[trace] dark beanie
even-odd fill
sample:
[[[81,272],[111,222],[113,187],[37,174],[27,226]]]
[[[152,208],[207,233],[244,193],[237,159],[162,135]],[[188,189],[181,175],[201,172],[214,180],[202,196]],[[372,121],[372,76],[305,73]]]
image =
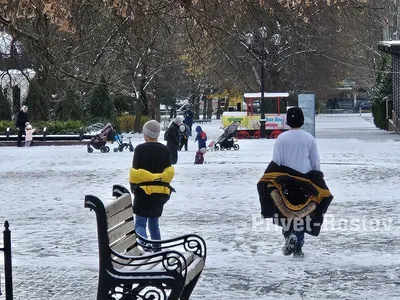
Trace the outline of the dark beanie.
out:
[[[299,107],[291,107],[287,112],[286,124],[292,128],[300,128],[304,123],[304,115],[302,109]]]

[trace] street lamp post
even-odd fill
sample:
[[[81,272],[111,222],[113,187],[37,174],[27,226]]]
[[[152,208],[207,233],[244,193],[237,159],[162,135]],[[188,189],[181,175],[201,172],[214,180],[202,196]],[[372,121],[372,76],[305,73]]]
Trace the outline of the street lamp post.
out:
[[[261,83],[261,100],[260,98],[261,103],[260,108],[261,112],[260,121],[260,138],[265,138],[266,136],[265,123],[266,125],[265,112],[265,101],[264,103],[265,97],[264,98],[265,88],[265,78],[264,59],[264,52],[265,54],[264,47],[264,39],[262,40],[261,59],[261,73],[260,77]]]
[[[260,27],[259,32],[261,39],[261,49],[258,50],[253,48],[252,46],[254,43],[254,35],[251,33],[246,34],[245,42],[248,46],[250,50],[259,55],[261,59],[261,71],[260,75],[261,87],[260,110],[261,114],[260,119],[260,138],[265,138],[266,136],[265,123],[266,125],[265,110],[265,99],[264,95],[265,91],[265,68],[264,70],[265,54],[266,54],[264,42],[267,37],[267,27]]]

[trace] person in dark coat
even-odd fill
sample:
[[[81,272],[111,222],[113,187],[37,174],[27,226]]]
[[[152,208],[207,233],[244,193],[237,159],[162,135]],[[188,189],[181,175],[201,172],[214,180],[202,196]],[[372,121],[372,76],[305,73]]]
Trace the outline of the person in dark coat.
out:
[[[29,122],[28,117],[27,110],[28,112],[28,107],[24,105],[23,105],[17,115],[16,120],[16,126],[18,130],[17,145],[17,147],[22,147],[22,136],[25,135],[25,129],[26,123],[28,123]]]
[[[146,227],[148,227],[150,234],[152,240],[160,240],[161,236],[159,226],[159,218],[162,214],[164,205],[169,199],[173,188],[169,185],[174,177],[174,169],[170,163],[170,155],[166,146],[158,142],[161,126],[156,120],[150,120],[144,124],[143,129],[145,143],[138,145],[135,149],[132,166],[130,170],[129,179],[131,190],[134,194],[133,207],[133,211],[135,215],[135,229],[137,234],[143,238],[147,239]],[[153,250],[158,251],[157,243],[153,243]],[[139,239],[139,243],[145,248],[146,244]]]
[[[179,127],[182,123],[182,121],[180,117],[178,117],[174,119],[174,120],[167,130],[165,135],[165,139],[167,142],[167,147],[170,153],[171,163],[172,164],[176,164],[178,160],[178,153],[180,142],[179,131]]]
[[[193,120],[194,115],[190,108],[184,112],[184,118],[183,123],[187,125],[189,128],[189,136],[193,135],[192,134],[192,130]]]

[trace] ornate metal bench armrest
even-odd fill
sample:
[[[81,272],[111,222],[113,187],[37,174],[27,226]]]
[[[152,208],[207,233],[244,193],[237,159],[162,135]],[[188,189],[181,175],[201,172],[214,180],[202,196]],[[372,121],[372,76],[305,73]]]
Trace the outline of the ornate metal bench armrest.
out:
[[[138,235],[137,239],[147,244],[151,248],[155,250],[161,249],[173,248],[178,246],[182,246],[185,251],[190,251],[206,260],[207,249],[206,251],[206,245],[204,239],[197,235],[193,234],[188,234],[182,236],[170,239],[162,240],[149,240],[142,237]]]
[[[167,273],[172,273],[176,272],[180,274],[186,279],[187,267],[187,263],[186,259],[182,254],[177,251],[173,250],[166,250],[160,252],[142,255],[143,256],[129,256],[125,255],[112,251],[112,254],[116,256],[120,260],[113,260],[113,262],[122,266],[131,267],[137,267],[144,266],[149,264],[162,263],[163,267]],[[118,273],[124,274],[124,273],[115,268],[115,272]]]

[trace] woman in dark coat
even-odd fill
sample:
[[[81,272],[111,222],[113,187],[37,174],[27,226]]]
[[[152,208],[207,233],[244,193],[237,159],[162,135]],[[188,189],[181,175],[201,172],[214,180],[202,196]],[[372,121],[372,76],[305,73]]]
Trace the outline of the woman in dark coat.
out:
[[[24,105],[25,106],[22,106],[20,111],[18,112],[16,120],[16,126],[18,130],[17,145],[18,147],[22,147],[22,136],[25,135],[25,125],[28,121],[29,123],[28,117],[27,110],[28,112],[28,107]]]
[[[171,164],[176,164],[178,159],[178,153],[180,141],[179,136],[179,127],[182,123],[181,119],[178,116],[172,123],[168,129],[166,133],[166,137],[165,139],[167,142],[167,147],[170,153],[171,160]]]

